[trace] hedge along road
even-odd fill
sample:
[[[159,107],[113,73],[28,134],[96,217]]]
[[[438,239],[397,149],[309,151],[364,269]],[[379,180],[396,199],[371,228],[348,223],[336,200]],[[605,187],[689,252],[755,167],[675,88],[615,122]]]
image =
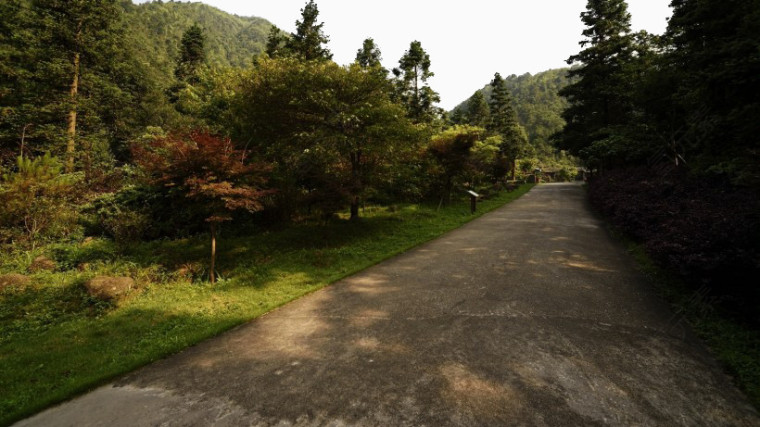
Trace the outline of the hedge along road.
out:
[[[143,425],[377,425],[664,425],[760,425],[760,417],[683,325],[662,305],[623,248],[611,240],[585,205],[583,189],[577,184],[540,185],[518,200],[436,240],[301,299],[231,331],[133,373],[116,382],[18,423],[23,426],[84,425],[130,426]]]

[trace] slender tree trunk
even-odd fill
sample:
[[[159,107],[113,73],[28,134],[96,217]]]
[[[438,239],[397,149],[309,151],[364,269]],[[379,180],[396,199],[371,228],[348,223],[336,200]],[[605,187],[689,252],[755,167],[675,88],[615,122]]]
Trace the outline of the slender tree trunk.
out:
[[[350,220],[355,220],[359,218],[359,202],[360,200],[359,196],[353,196],[351,201],[350,214]]]
[[[516,180],[516,159],[512,159],[510,163],[511,175],[511,180],[514,181]]]
[[[216,246],[216,227],[214,222],[210,222],[211,236],[211,251],[210,274],[210,281],[213,285],[215,282],[215,268]]]
[[[351,153],[350,158],[352,166],[352,189],[351,187],[352,194],[350,210],[350,220],[355,220],[359,218],[359,210],[360,198],[359,194],[362,188],[361,177],[361,163],[362,151],[358,149],[355,153]]]
[[[74,55],[73,64],[74,68],[72,82],[70,88],[70,97],[71,105],[68,116],[66,156],[66,172],[73,172],[74,168],[74,164],[77,120],[77,109],[79,81],[80,67],[80,56],[79,45],[81,37],[82,28],[82,24],[80,21],[76,35],[76,51]]]
[[[22,130],[21,140],[20,147],[20,151],[19,155],[22,157],[24,156],[25,148],[25,141],[27,129],[31,126],[31,123],[26,123],[28,124],[25,124]]]
[[[419,73],[418,68],[416,65],[414,68],[414,94],[417,105],[419,105]]]
[[[451,194],[453,186],[453,182],[452,177],[448,177],[446,183],[444,193],[443,202],[444,200],[444,206],[449,206],[451,202]]]

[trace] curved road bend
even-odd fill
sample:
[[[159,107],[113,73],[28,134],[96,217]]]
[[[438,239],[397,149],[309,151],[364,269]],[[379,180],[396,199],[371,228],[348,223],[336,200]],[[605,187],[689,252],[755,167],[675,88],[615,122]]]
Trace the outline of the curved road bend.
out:
[[[582,187],[575,184],[540,185],[518,200],[436,240],[294,302],[236,329],[130,374],[120,380],[17,424],[23,426],[146,426],[150,425],[283,426],[472,426],[715,425],[760,426],[760,418],[705,351],[660,302],[623,248],[611,240],[586,206]]]

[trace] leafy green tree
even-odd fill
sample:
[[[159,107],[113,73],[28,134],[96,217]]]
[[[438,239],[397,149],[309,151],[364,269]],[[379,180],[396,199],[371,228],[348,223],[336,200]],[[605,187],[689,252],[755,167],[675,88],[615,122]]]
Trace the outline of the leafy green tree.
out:
[[[456,178],[468,175],[467,167],[471,158],[471,150],[483,134],[483,129],[463,125],[465,126],[454,126],[436,135],[431,140],[426,152],[435,160],[438,167],[434,174],[438,176],[438,183],[440,190],[441,204],[448,206],[451,202],[451,195]]]
[[[350,206],[352,219],[358,217],[360,201],[392,167],[396,159],[406,151],[413,149],[418,132],[403,113],[403,108],[390,99],[391,89],[385,74],[377,69],[364,69],[358,64],[342,67],[330,61],[301,61],[295,58],[263,59],[243,83],[235,102],[235,116],[238,121],[236,132],[241,140],[250,140],[253,146],[259,146],[267,161],[276,165],[273,178],[274,186],[280,190],[280,201],[283,206],[306,195],[319,196],[331,200],[337,195]]]
[[[440,102],[440,98],[437,92],[433,91],[427,83],[428,78],[435,76],[430,70],[431,62],[429,55],[425,51],[419,41],[413,41],[408,49],[399,61],[399,67],[393,69],[393,73],[396,78],[396,88],[398,97],[406,107],[410,117],[417,123],[428,123],[433,121],[440,113],[439,109],[435,107],[435,103]]]
[[[178,80],[192,82],[195,80],[200,67],[204,65],[206,59],[205,46],[205,38],[202,28],[196,23],[186,30],[182,37],[180,45],[180,53],[175,70],[175,76]]]
[[[145,144],[133,144],[134,157],[138,165],[148,176],[152,184],[158,186],[159,191],[168,191],[183,196],[190,203],[185,207],[198,211],[209,225],[211,238],[210,282],[215,283],[216,241],[218,224],[232,220],[232,212],[238,210],[253,212],[259,211],[263,207],[262,200],[270,191],[264,189],[267,179],[268,168],[259,164],[247,162],[248,152],[236,149],[229,139],[219,138],[202,131],[194,131],[186,135],[171,135],[167,137],[155,139]]]
[[[372,38],[368,38],[364,40],[362,48],[357,51],[356,60],[357,63],[364,68],[381,67],[381,62],[382,58],[380,49],[377,46]]]
[[[476,188],[485,183],[496,183],[499,179],[504,176],[507,170],[504,157],[501,152],[502,142],[501,136],[497,135],[485,138],[481,138],[474,143],[471,152],[471,156],[468,169],[471,175],[470,182],[471,186]],[[483,131],[485,135],[485,129],[481,128]]]
[[[467,100],[467,114],[466,112],[467,121],[470,125],[478,127],[485,128],[489,126],[491,121],[489,105],[482,91],[478,90]]]
[[[296,32],[292,34],[290,38],[286,43],[286,49],[301,58],[307,60],[332,60],[332,54],[324,45],[329,42],[329,37],[325,35],[322,29],[324,23],[317,24],[318,15],[319,15],[318,7],[314,0],[310,0],[301,10],[302,20],[296,21]]]
[[[606,146],[626,139],[619,133],[615,133],[616,128],[627,124],[632,110],[631,99],[631,80],[626,72],[634,51],[633,44],[634,39],[630,29],[630,15],[624,0],[589,0],[585,12],[581,13],[581,19],[586,27],[581,34],[586,38],[579,43],[584,49],[567,60],[568,64],[575,65],[567,74],[575,81],[560,92],[570,104],[563,114],[566,124],[561,133],[557,134],[557,142],[559,147],[588,161],[589,156],[586,150],[597,143]]]
[[[499,73],[495,73],[494,78],[491,83],[492,91],[490,103],[490,123],[488,129],[492,134],[501,136],[502,140],[501,152],[509,161],[511,174],[513,180],[515,179],[517,158],[523,153],[527,145],[527,137],[524,130],[517,120],[516,114],[512,105],[511,97],[507,88],[504,80]]]

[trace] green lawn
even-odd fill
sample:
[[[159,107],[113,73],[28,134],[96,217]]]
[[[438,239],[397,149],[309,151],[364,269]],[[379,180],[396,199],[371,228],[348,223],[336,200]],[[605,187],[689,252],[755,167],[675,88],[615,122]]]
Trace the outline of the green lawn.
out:
[[[368,208],[360,221],[334,221],[325,225],[296,225],[280,230],[254,233],[247,236],[222,234],[218,244],[220,281],[213,286],[204,279],[208,243],[205,236],[189,239],[144,243],[128,248],[117,248],[110,240],[95,240],[87,243],[49,246],[41,250],[57,260],[60,272],[34,274],[32,284],[24,289],[0,289],[0,425],[5,425],[99,385],[119,375],[176,352],[358,271],[434,238],[526,193],[533,186],[524,185],[510,193],[504,193],[482,202],[476,215],[471,215],[466,200],[438,210],[433,207],[410,205],[392,208]],[[139,289],[116,306],[94,300],[87,295],[82,285],[89,278],[100,274],[127,275],[136,279]],[[37,252],[2,256],[0,274],[24,271]]]

